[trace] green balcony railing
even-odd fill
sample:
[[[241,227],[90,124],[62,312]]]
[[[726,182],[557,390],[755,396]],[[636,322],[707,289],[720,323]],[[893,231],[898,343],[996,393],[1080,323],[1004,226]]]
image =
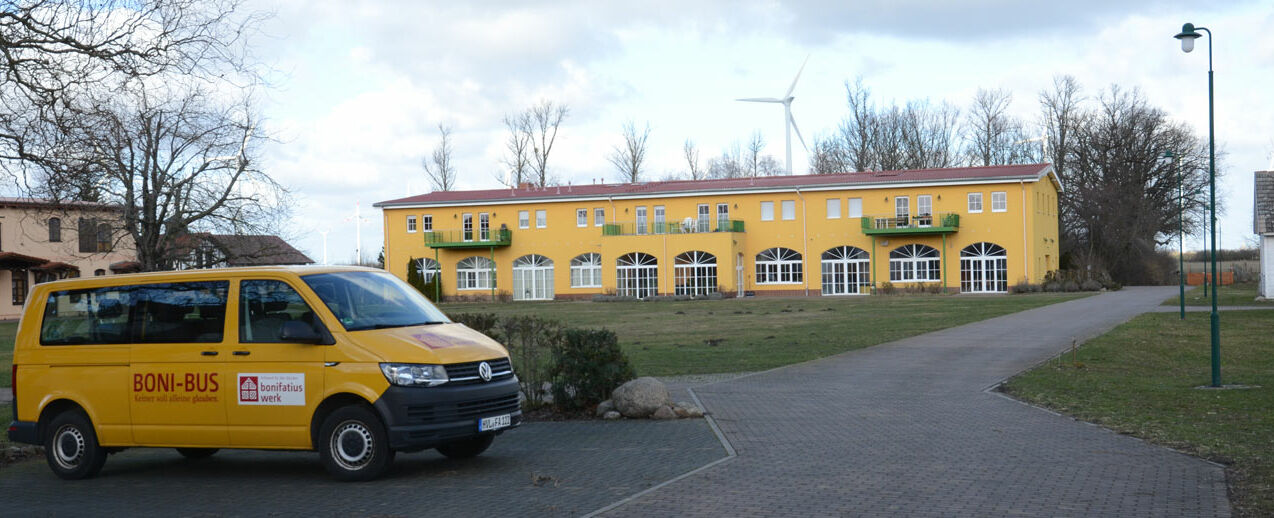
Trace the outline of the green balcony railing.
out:
[[[865,216],[861,218],[861,225],[864,233],[868,235],[895,235],[942,234],[958,232],[959,227],[959,213],[935,213],[933,214]]]
[[[471,248],[502,247],[511,245],[512,231],[508,229],[489,230],[485,235],[478,229],[468,231],[460,230],[438,230],[423,233],[425,244],[432,248]]]
[[[745,232],[745,226],[742,220],[719,219],[714,221],[692,219],[683,221],[669,222],[646,222],[642,224],[635,222],[616,222],[604,224],[602,229],[605,236],[656,235],[725,232]]]

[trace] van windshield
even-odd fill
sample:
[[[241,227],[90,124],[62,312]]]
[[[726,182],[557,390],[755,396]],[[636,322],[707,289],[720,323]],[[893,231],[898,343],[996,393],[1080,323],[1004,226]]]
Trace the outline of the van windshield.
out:
[[[306,275],[301,277],[338,319],[347,331],[354,331],[446,323],[451,321],[427,299],[415,289],[388,273],[364,272],[343,272]]]

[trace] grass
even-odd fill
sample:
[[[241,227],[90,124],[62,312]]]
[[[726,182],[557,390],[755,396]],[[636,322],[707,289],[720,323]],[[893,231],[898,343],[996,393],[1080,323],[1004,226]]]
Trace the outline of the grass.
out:
[[[1017,397],[1115,430],[1226,464],[1232,504],[1240,516],[1274,516],[1274,341],[1268,340],[1274,311],[1234,311],[1221,315],[1223,383],[1255,386],[1244,390],[1205,390],[1195,388],[1210,383],[1209,329],[1207,313],[1192,313],[1183,321],[1175,314],[1144,314],[1079,348],[1077,365],[1072,364],[1068,353],[1062,361],[1043,365],[1009,381],[1004,390]]]
[[[1274,309],[1274,300],[1259,302],[1254,300],[1257,295],[1257,287],[1255,283],[1238,283],[1231,285],[1222,285],[1217,293],[1218,306],[1263,306],[1267,305]],[[1211,306],[1211,295],[1210,290],[1205,297],[1202,287],[1188,287],[1186,294],[1186,306]],[[1161,303],[1165,306],[1174,306],[1179,305],[1179,297],[1175,295]]]
[[[12,408],[11,404],[6,403],[4,404],[0,404],[0,426],[6,427],[6,431],[8,425],[12,420]],[[7,433],[0,433],[0,447],[9,446],[8,434]]]
[[[534,315],[563,322],[574,327],[605,327],[617,333],[621,346],[639,375],[655,376],[756,371],[813,359],[1084,296],[1080,294],[1043,293],[1005,296],[970,296],[924,295],[829,298],[758,298],[673,302],[556,302],[503,304],[473,303],[444,304],[440,307],[449,314],[490,312],[505,315]]]
[[[9,387],[11,384],[11,378],[12,374],[11,367],[14,348],[14,341],[17,329],[18,323],[15,321],[11,322],[0,322],[0,387]]]

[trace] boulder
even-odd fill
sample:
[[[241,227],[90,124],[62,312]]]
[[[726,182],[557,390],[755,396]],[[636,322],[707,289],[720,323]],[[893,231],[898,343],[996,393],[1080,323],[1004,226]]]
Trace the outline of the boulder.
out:
[[[679,417],[688,418],[686,417],[694,418],[703,417],[703,412],[698,406],[688,402],[679,402],[674,405],[673,409]]]
[[[661,406],[651,415],[651,419],[660,420],[666,420],[677,419],[678,416],[671,406]]]
[[[612,420],[619,419],[623,416],[617,411],[612,410],[605,412],[601,417],[606,420]]]
[[[661,407],[668,406],[670,402],[670,397],[666,386],[656,378],[650,377],[641,377],[625,383],[613,391],[612,400],[617,411],[629,418],[641,418],[648,417]]]
[[[606,400],[599,404],[596,410],[596,416],[603,417],[607,413],[615,410],[614,404],[612,400]]]

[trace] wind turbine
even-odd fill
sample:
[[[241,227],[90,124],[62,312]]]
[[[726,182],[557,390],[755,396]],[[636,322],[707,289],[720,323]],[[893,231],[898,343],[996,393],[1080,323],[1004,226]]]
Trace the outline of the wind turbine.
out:
[[[361,224],[369,220],[361,216],[361,203],[356,201],[356,209],[353,215],[345,218],[344,221],[347,222],[354,221],[356,228],[356,264],[362,265],[363,259],[361,249]]]
[[[744,98],[736,99],[737,101],[748,102],[778,103],[784,105],[785,113],[786,139],[786,171],[787,175],[792,175],[792,158],[791,135],[794,128],[803,147],[808,153],[808,149],[791,114],[791,104],[794,98],[792,94],[806,63],[808,62],[809,56],[808,56],[802,64],[789,88],[782,98],[775,98],[771,97],[761,98]]]

